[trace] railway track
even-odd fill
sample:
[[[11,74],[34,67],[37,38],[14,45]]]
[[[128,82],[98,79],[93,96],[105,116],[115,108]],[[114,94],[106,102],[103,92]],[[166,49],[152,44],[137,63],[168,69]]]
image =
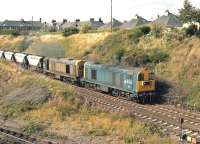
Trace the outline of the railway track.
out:
[[[195,113],[184,110],[168,105],[143,105],[129,101],[121,99],[121,98],[109,96],[108,95],[97,92],[92,91],[88,89],[78,87],[74,86],[80,96],[83,96],[88,104],[97,107],[101,108],[107,111],[112,112],[130,115],[133,116],[138,119],[155,124],[162,128],[164,133],[172,134],[178,136],[181,134],[180,118],[184,118],[183,131],[185,134],[195,136],[199,136],[200,126],[200,113]]]
[[[33,137],[29,135],[23,134],[24,133],[14,131],[4,127],[0,127],[0,135],[2,135],[11,138],[9,139],[13,139],[14,141],[23,143],[28,144],[56,144],[58,143],[54,142],[47,140],[43,140]]]

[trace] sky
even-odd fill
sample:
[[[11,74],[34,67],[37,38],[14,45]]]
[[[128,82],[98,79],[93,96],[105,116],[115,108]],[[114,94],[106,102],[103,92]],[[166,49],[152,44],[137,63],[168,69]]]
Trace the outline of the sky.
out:
[[[78,18],[82,20],[88,20],[89,18],[93,18],[97,19],[100,17],[107,22],[110,20],[110,0],[0,0],[1,5],[0,12],[0,22],[6,19],[11,20],[21,20],[19,19],[31,20],[33,15],[33,20],[39,20],[40,16],[42,19],[42,21],[46,21],[50,22],[52,19],[56,19],[58,21],[62,21],[64,18],[70,21],[73,21]],[[113,17],[122,21],[127,20],[134,18],[136,14],[137,14],[149,20],[153,20],[159,15],[163,15],[167,9],[173,13],[177,13],[179,9],[183,6],[183,0],[113,0]],[[200,8],[200,0],[190,0],[193,5]]]

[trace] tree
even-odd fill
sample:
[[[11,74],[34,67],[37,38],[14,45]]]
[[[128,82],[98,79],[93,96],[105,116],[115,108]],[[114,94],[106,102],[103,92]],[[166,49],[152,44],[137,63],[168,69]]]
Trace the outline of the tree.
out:
[[[185,31],[186,35],[188,36],[192,36],[198,34],[198,29],[196,25],[193,24],[189,26]]]
[[[69,28],[65,28],[63,32],[63,36],[69,36],[74,34],[79,33],[79,29],[78,29],[74,27],[67,27]]]
[[[184,0],[184,4],[183,8],[179,10],[179,18],[184,22],[190,22],[194,21],[196,22],[200,22],[200,9],[196,8],[191,4],[189,0]]]

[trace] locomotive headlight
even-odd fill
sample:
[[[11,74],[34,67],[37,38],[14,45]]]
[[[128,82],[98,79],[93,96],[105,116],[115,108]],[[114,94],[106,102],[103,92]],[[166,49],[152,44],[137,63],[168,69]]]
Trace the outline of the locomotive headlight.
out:
[[[145,86],[147,86],[151,84],[150,81],[143,81],[142,85]]]

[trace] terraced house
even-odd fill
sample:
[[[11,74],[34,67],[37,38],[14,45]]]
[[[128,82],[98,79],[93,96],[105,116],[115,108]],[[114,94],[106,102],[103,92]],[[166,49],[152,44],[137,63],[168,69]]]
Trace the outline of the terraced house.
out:
[[[171,13],[167,10],[166,13],[167,11],[167,15],[159,16],[158,17],[153,23],[157,23],[167,28],[182,28],[183,24],[179,18],[175,15]]]
[[[102,19],[100,17],[99,20],[95,20],[94,18],[90,18],[90,20],[88,21],[80,21],[80,19],[77,19],[73,22],[69,22],[66,20],[64,20],[60,27],[62,28],[60,29],[63,29],[71,27],[81,28],[83,26],[87,24],[91,26],[92,29],[97,29],[102,26],[104,25],[104,23]]]
[[[129,20],[131,21],[126,22],[119,27],[122,29],[130,29],[140,26],[150,23],[151,22],[147,20],[140,16],[136,14],[136,18]]]
[[[42,24],[41,19],[38,21],[26,21],[23,19],[19,20],[21,21],[9,20],[5,20],[4,22],[0,23],[0,29],[16,30],[19,31],[37,31],[41,29],[42,28]]]

